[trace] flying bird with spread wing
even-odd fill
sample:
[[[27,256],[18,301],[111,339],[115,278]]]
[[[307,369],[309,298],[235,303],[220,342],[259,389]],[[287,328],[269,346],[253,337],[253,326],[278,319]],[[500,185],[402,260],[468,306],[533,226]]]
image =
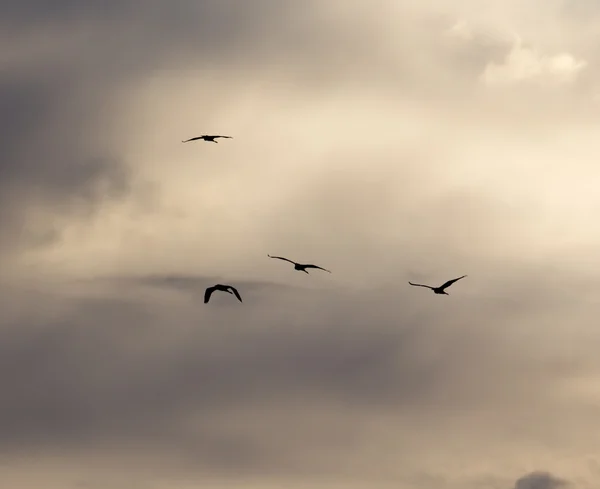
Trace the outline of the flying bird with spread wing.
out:
[[[204,295],[204,303],[208,303],[213,292],[217,291],[221,291],[229,293],[235,295],[240,302],[242,302],[242,299],[239,293],[235,287],[229,285],[217,284],[207,288]]]
[[[205,140],[203,141],[218,143],[215,139],[220,138],[232,138],[231,136],[217,135],[203,135],[196,137],[195,137],[181,142],[183,142],[184,143],[197,140]]]
[[[298,271],[302,271],[308,274],[309,272],[306,271],[307,268],[311,268],[318,269],[331,273],[331,271],[323,268],[322,267],[311,264],[300,264],[298,263],[283,257],[267,255],[267,256],[271,258],[278,259],[290,262],[290,263],[294,264],[294,269]]]
[[[423,287],[431,289],[435,294],[438,294],[449,295],[445,290],[446,288],[450,286],[457,281],[467,276],[468,275],[465,275],[460,277],[450,280],[446,282],[442,285],[438,287],[433,287],[428,285],[418,284],[413,283],[409,281],[409,284],[413,286]]]

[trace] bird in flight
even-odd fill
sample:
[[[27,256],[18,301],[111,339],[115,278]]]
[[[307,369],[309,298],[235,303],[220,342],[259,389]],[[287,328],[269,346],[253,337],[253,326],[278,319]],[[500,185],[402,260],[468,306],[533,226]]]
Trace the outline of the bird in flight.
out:
[[[308,268],[313,268],[323,270],[327,272],[331,273],[331,271],[315,265],[311,264],[300,264],[288,259],[283,257],[267,255],[267,256],[271,258],[278,259],[290,262],[290,263],[294,264],[294,269],[300,271],[302,271],[308,274],[309,273],[305,270]]]
[[[207,288],[204,295],[204,303],[208,303],[211,296],[214,291],[220,291],[227,292],[236,296],[239,301],[242,302],[242,298],[235,287],[228,285],[217,284]]]
[[[219,143],[214,139],[221,138],[232,138],[231,136],[217,135],[203,135],[196,137],[195,137],[181,142],[188,142],[198,140],[204,140],[208,142],[210,142]]]
[[[467,276],[468,275],[465,275],[448,281],[442,285],[438,287],[434,287],[426,285],[420,284],[416,284],[409,281],[409,284],[413,286],[425,287],[430,289],[436,294],[440,294],[449,295],[445,290],[446,288],[450,286],[457,281]]]

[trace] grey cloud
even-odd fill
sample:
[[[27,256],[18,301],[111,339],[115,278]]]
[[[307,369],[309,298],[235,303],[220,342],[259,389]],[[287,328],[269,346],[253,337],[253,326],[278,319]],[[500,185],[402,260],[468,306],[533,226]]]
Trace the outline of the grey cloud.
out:
[[[25,24],[38,22],[42,23],[61,22],[70,17],[86,17],[84,16],[96,17],[101,16],[103,12],[109,12],[117,10],[128,2],[113,1],[109,0],[105,2],[90,2],[87,7],[73,0],[61,0],[54,2],[50,2],[41,0],[24,3],[12,2],[10,3],[4,3],[0,9],[2,16],[2,20],[8,24],[14,23]]]
[[[106,282],[122,286],[146,286],[177,290],[178,291],[201,292],[207,287],[217,283],[227,283],[235,286],[242,290],[267,290],[271,289],[288,290],[292,291],[299,288],[294,286],[264,280],[260,281],[244,279],[240,280],[233,277],[213,276],[215,277],[176,274],[168,275],[154,274],[150,275],[113,277],[93,281]]]
[[[40,7],[33,2],[11,9],[9,15],[3,17],[7,24],[44,32],[43,29],[58,27],[68,32],[77,33],[85,27],[87,43],[82,46],[85,52],[102,56],[103,62],[118,61],[118,67],[124,71],[132,68],[136,70],[143,66],[142,61],[151,62],[145,68],[169,64],[163,55],[168,54],[186,53],[190,62],[201,55],[204,62],[210,59],[219,60],[218,55],[231,55],[242,48],[250,53],[263,43],[265,48],[271,43],[266,43],[268,33],[278,32],[277,26],[297,15],[311,11],[311,9],[302,9],[289,3],[270,0],[260,0],[251,4],[234,0],[219,1],[207,0],[192,3],[180,0],[168,3],[153,1],[145,3],[142,8],[136,1],[110,2],[92,1],[84,6],[75,2],[58,2],[50,8]],[[103,40],[101,45],[90,42]],[[129,65],[122,63],[127,58]],[[244,46],[247,41],[252,45]]]
[[[515,484],[514,489],[562,489],[568,487],[569,483],[565,480],[558,478],[551,474],[546,472],[533,472],[518,479]]]
[[[454,305],[451,322],[443,308],[428,312],[394,291],[366,293],[290,289],[267,283],[245,283],[254,290],[241,307],[207,307],[187,292],[176,302],[161,294],[149,297],[130,280],[126,292],[110,284],[103,285],[101,295],[60,300],[60,314],[23,315],[4,320],[0,337],[0,383],[8,394],[0,412],[4,448],[55,445],[74,447],[126,439],[144,439],[157,448],[173,443],[181,444],[184,458],[200,452],[217,465],[272,466],[274,454],[258,439],[242,437],[236,446],[247,453],[245,463],[228,451],[227,435],[214,430],[220,413],[262,404],[267,412],[281,410],[287,403],[337,406],[338,412],[366,412],[373,407],[408,415],[417,411],[439,413],[454,407],[504,405],[508,397],[514,408],[524,409],[534,396],[539,403],[551,393],[544,394],[546,382],[537,371],[536,361],[546,362],[533,348],[528,350],[529,359],[514,354],[508,366],[504,360],[511,328],[506,326],[495,335]],[[134,279],[139,284],[174,285],[176,291],[194,290],[212,277],[153,277]],[[183,427],[190,414],[206,421],[196,425],[196,435],[186,434]],[[269,419],[259,415],[256,423],[269,431]],[[498,316],[500,310],[491,306],[488,317]],[[500,315],[493,322],[500,325],[508,316]]]
[[[97,119],[94,115],[107,100],[98,93],[98,86],[82,77],[82,70],[64,65],[52,66],[48,64],[19,72],[3,74],[0,83],[0,125],[6,137],[0,151],[0,203],[2,210],[2,246],[31,241],[32,236],[46,233],[59,216],[83,212],[84,216],[108,199],[120,197],[129,192],[130,178],[126,165],[110,149],[102,146],[103,136],[98,134]],[[38,223],[28,225],[32,208],[43,212],[44,218]]]
[[[12,49],[15,53],[33,43],[53,45],[54,39],[46,39],[44,35],[76,40],[74,44],[63,42],[21,64],[8,63],[0,78],[0,123],[4,136],[0,152],[0,202],[3,247],[39,242],[46,235],[50,240],[60,234],[61,218],[98,210],[104,201],[127,197],[131,193],[135,178],[120,154],[111,125],[116,114],[114,105],[118,91],[151,70],[169,66],[168,56],[179,50],[187,56],[202,52],[202,60],[209,63],[251,41],[269,19],[267,12],[276,15],[285,9],[277,2],[262,2],[253,6],[231,2],[203,2],[192,8],[188,3],[148,4],[140,11],[134,2],[76,4],[72,2],[59,2],[50,9],[43,1],[2,7],[8,9],[2,19],[14,29]],[[42,213],[43,219],[32,222],[33,211]]]
[[[126,167],[107,151],[99,148],[95,150],[86,145],[87,138],[83,131],[93,129],[84,120],[70,119],[73,125],[59,126],[61,117],[66,114],[61,104],[70,103],[70,93],[75,89],[67,76],[47,80],[40,74],[40,80],[32,82],[19,77],[9,81],[5,80],[1,87],[0,111],[3,119],[0,123],[6,136],[6,142],[0,150],[0,179],[0,205],[2,209],[2,244],[7,245],[8,240],[18,239],[17,235],[24,233],[28,239],[47,231],[47,226],[52,226],[53,213],[61,214],[65,207],[70,210],[75,208],[86,213],[104,200],[120,196],[128,191],[129,177]],[[46,206],[46,218],[49,222],[42,224],[41,228],[28,229],[26,207],[37,205]]]
[[[408,346],[412,333],[373,331],[363,335],[351,324],[347,324],[346,338],[340,340],[338,331],[315,330],[317,318],[310,314],[312,327],[306,331],[290,335],[290,327],[302,328],[307,326],[295,310],[293,318],[286,319],[281,307],[273,304],[280,312],[261,327],[269,326],[261,333],[252,329],[256,306],[245,303],[246,310],[238,319],[245,317],[251,320],[240,328],[195,309],[166,314],[164,310],[140,306],[125,300],[86,300],[75,305],[73,312],[57,321],[34,325],[21,324],[4,331],[1,358],[3,377],[0,384],[10,387],[12,394],[3,409],[4,440],[14,443],[48,435],[53,441],[132,433],[139,429],[152,432],[182,410],[197,409],[210,411],[223,408],[231,403],[248,402],[273,396],[283,398],[289,393],[317,390],[327,396],[349,396],[357,401],[372,394],[387,397],[386,390],[402,380],[390,377],[387,365],[397,350],[401,337],[407,342],[405,354],[411,356]],[[160,346],[161,338],[175,330],[185,335],[176,346]],[[140,351],[135,347],[137,335],[142,335],[145,348]],[[165,319],[159,321],[153,319],[154,312]],[[194,330],[181,330],[194,324]],[[12,376],[19,371],[18,381]],[[272,300],[282,297],[280,292]]]

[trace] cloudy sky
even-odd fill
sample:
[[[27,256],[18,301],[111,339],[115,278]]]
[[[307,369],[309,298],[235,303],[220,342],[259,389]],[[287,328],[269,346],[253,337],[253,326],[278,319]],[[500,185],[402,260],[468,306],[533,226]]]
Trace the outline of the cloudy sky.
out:
[[[0,483],[13,489],[188,489],[200,487],[280,489],[592,489],[600,486],[600,165],[600,5],[591,0],[440,0],[434,1],[151,0],[7,1],[0,8],[0,385]],[[221,293],[204,306],[203,288],[221,282],[238,286],[245,303]],[[436,285],[468,273],[445,297],[407,285],[408,279]],[[303,274],[265,255],[281,255],[333,270]],[[206,132],[234,136],[216,143],[180,141]]]

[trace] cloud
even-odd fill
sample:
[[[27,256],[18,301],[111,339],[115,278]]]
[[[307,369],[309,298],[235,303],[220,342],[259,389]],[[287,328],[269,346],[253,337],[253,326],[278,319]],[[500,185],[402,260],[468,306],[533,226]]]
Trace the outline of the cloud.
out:
[[[5,251],[16,246],[47,245],[60,241],[65,222],[74,218],[89,221],[114,202],[139,199],[140,186],[147,184],[124,157],[116,120],[122,92],[150,70],[171,65],[169,58],[180,49],[182,57],[200,51],[203,62],[220,62],[217,56],[229,57],[250,38],[260,33],[268,11],[284,15],[285,8],[278,8],[278,2],[255,2],[252,16],[247,16],[248,7],[204,2],[193,8],[174,4],[166,8],[157,3],[147,5],[140,16],[132,2],[92,3],[81,9],[72,2],[60,2],[48,11],[42,3],[10,7],[3,18],[6,41],[11,47],[0,52],[0,62],[5,66],[1,76],[0,125],[5,136],[0,151],[0,194],[2,247]],[[194,19],[212,18],[200,28]],[[192,50],[190,41],[198,47]]]
[[[525,83],[556,84],[560,85],[574,82],[587,64],[586,60],[577,59],[569,53],[561,53],[549,56],[540,54],[536,49],[522,46],[521,41],[516,41],[503,64],[491,63],[486,66],[481,76],[485,83],[491,85],[504,85],[516,83]]]
[[[595,222],[600,203],[596,187],[598,141],[589,94],[596,78],[592,45],[577,32],[577,18],[564,25],[557,5],[510,1],[488,10],[469,0],[428,5],[382,0],[370,4],[212,1],[180,2],[57,3],[51,10],[40,2],[2,7],[4,50],[0,50],[0,119],[5,137],[0,148],[0,228],[4,263],[0,284],[0,422],[0,452],[10,487],[176,487],[351,487],[437,489],[556,486],[558,478],[532,473],[513,483],[524,464],[547,468],[586,488],[597,486],[598,475],[590,467],[600,439],[589,427],[597,418],[598,343],[596,250],[600,240]],[[334,273],[305,275],[267,258],[267,253],[314,262]],[[436,283],[467,273],[445,298],[408,286],[408,280]],[[202,290],[219,281],[237,286],[245,300],[241,305],[223,293],[204,306]],[[180,144],[181,139],[214,130],[234,135],[231,144]],[[482,72],[495,83],[528,89],[495,90],[481,83]],[[528,43],[516,44],[505,32],[516,32]]]
[[[391,448],[402,431],[402,450],[412,446],[414,464],[424,449],[443,458],[457,438],[481,444],[480,435],[512,449],[528,439],[563,437],[561,428],[542,435],[543,419],[554,419],[564,412],[559,386],[585,367],[560,363],[560,351],[546,351],[547,345],[524,342],[523,350],[514,346],[525,323],[529,326],[525,336],[543,328],[530,322],[540,308],[506,308],[502,302],[464,299],[457,290],[454,303],[432,302],[429,293],[403,297],[394,290],[310,290],[233,280],[247,300],[234,309],[226,296],[207,307],[201,301],[201,288],[214,277],[150,277],[69,283],[49,293],[43,286],[38,292],[5,288],[0,335],[1,385],[10,392],[1,412],[2,450],[49,450],[55,446],[66,452],[92,453],[105,446],[114,456],[133,457],[128,447],[143,442],[137,456],[163,457],[156,470],[181,470],[193,477],[205,470],[215,474],[264,472],[289,477],[316,472],[353,475],[370,463],[391,475],[398,460],[374,460],[359,446],[376,442]],[[428,432],[449,439],[436,449],[415,442],[426,435],[419,426],[427,419]],[[518,443],[502,432],[517,427],[521,432]],[[532,424],[530,415],[543,407],[545,417]],[[471,312],[476,305],[482,317],[490,318],[484,326]],[[343,469],[347,457],[356,460],[356,469]],[[444,480],[453,477],[446,460]],[[546,307],[552,298],[540,299],[540,307]],[[18,304],[36,304],[36,308],[25,309]],[[582,410],[581,423],[588,419]],[[410,471],[400,476],[411,479]]]
[[[286,3],[264,1],[253,4],[252,8],[237,3],[207,2],[194,5],[149,3],[142,12],[130,3],[88,4],[84,10],[70,2],[61,2],[50,12],[42,5],[12,6],[3,19],[9,25],[21,24],[23,29],[6,29],[12,48],[0,54],[6,67],[3,76],[2,126],[7,137],[1,150],[3,248],[56,245],[64,239],[64,229],[78,219],[80,224],[91,223],[127,203],[143,201],[143,186],[158,175],[146,175],[148,165],[126,156],[128,135],[135,126],[117,122],[129,113],[123,100],[136,95],[140,82],[170,73],[206,73],[212,70],[222,81],[246,77],[248,85],[275,78],[295,85],[294,93],[323,93],[343,87],[359,87],[376,83],[387,92],[405,90],[407,95],[429,98],[465,95],[488,62],[485,78],[492,81],[521,79],[529,73],[567,81],[583,65],[564,56],[544,58],[524,51],[521,57],[510,54],[506,66],[497,63],[508,47],[468,24],[472,39],[461,46],[447,46],[439,39],[442,23],[432,15],[421,10],[411,11],[400,5],[400,12],[412,15],[417,21],[402,20],[404,35],[421,44],[419,63],[404,42],[392,42],[375,20],[359,8],[346,10],[343,17],[348,22],[360,19],[357,31],[371,37],[367,45],[354,30],[334,21],[341,11],[307,4],[302,10]],[[202,100],[204,114],[214,114],[238,88],[237,82],[215,102]],[[164,208],[164,184],[145,206],[153,209]],[[432,77],[446,80],[434,85],[424,82]]]
[[[559,489],[567,487],[569,485],[567,481],[558,478],[549,473],[543,472],[533,472],[518,479],[515,485],[515,489]]]
[[[128,171],[110,152],[100,148],[94,149],[85,130],[92,131],[96,129],[80,117],[73,117],[74,105],[80,104],[77,110],[86,112],[85,100],[73,100],[72,92],[74,88],[66,73],[45,74],[40,71],[34,79],[30,79],[31,73],[9,77],[5,75],[2,84],[0,105],[3,119],[0,123],[6,138],[1,150],[2,165],[0,164],[3,237],[3,245],[21,233],[32,238],[52,229],[53,205],[56,211],[77,208],[85,213],[99,205],[104,199],[118,197],[128,191]],[[34,229],[29,226],[26,207],[46,206],[46,217],[49,221]],[[88,105],[87,110],[93,109]]]
[[[80,216],[84,218],[96,212],[106,201],[123,197],[130,191],[131,179],[126,163],[107,143],[108,132],[99,126],[103,121],[97,115],[103,107],[110,106],[110,90],[102,92],[115,81],[101,72],[101,68],[88,71],[89,66],[62,53],[55,52],[45,59],[35,59],[20,67],[3,71],[0,81],[2,95],[0,99],[1,126],[5,138],[0,150],[0,205],[2,209],[2,247],[46,243],[45,235],[52,241],[63,217]],[[18,51],[21,45],[17,42],[13,48]]]

